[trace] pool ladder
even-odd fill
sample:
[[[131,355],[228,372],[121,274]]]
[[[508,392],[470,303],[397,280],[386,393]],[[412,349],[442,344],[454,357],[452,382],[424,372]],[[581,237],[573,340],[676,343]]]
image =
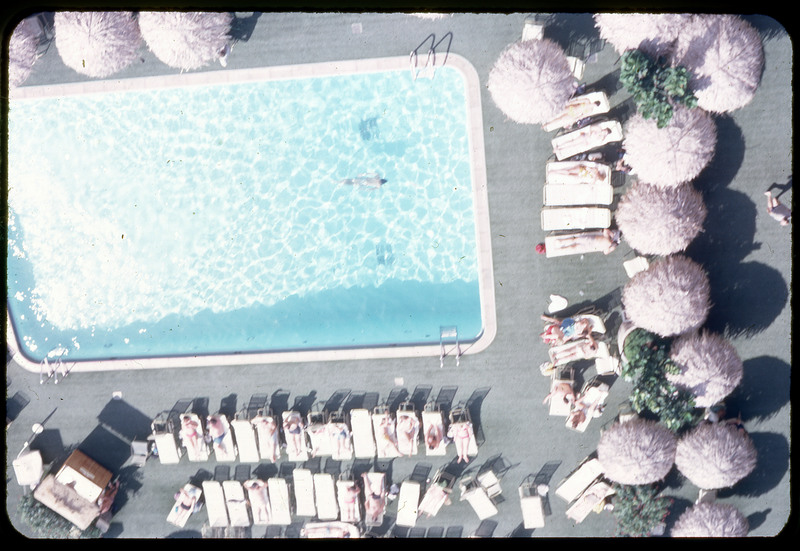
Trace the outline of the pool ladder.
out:
[[[458,367],[460,363],[460,358],[463,353],[459,343],[457,326],[440,326],[440,368],[443,368],[444,364],[444,359],[447,354],[445,339],[455,339],[454,347],[450,350],[455,350],[456,367]]]
[[[419,78],[427,78],[431,79],[435,76],[436,62],[436,48],[447,38],[449,38],[445,59],[442,65],[445,63],[452,43],[452,32],[449,32],[437,42],[435,38],[435,34],[432,33],[421,42],[410,54],[410,65],[412,76],[415,81]],[[418,62],[418,50],[424,45],[430,40],[430,45],[424,66],[420,68]]]
[[[40,384],[43,384],[53,378],[54,380],[54,384],[58,384],[59,380],[59,371],[61,374],[62,381],[69,373],[69,372],[62,358],[62,356],[68,352],[66,349],[60,348],[56,348],[40,362]],[[52,365],[48,359],[51,355],[55,356],[55,363]],[[58,355],[54,354],[58,351]]]

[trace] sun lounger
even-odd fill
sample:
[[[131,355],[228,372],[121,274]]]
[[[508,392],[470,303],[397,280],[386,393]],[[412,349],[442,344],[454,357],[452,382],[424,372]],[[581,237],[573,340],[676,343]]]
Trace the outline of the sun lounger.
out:
[[[605,207],[551,207],[542,209],[541,214],[541,226],[544,231],[577,230],[596,228],[600,229],[609,228],[611,224],[611,210]]]
[[[325,421],[323,412],[309,412],[307,417],[306,432],[310,441],[311,451],[311,456],[316,457],[331,456],[332,452],[331,439]]]
[[[398,449],[403,456],[412,456],[417,454],[418,450],[419,428],[420,423],[416,413],[412,410],[405,410],[399,409],[397,412],[397,439]]]
[[[608,242],[604,239],[578,239],[574,240],[571,238],[591,237],[595,236],[602,237],[602,230],[591,230],[591,231],[556,234],[550,234],[545,237],[545,254],[547,258],[551,258],[572,255],[581,255],[591,253],[604,253],[609,247]]]
[[[234,433],[240,461],[247,463],[259,463],[260,456],[254,427],[249,419],[236,418],[230,422]]]
[[[567,476],[555,490],[555,494],[569,503],[575,500],[597,479],[603,474],[602,466],[597,458],[591,458],[583,462],[574,472]]]
[[[365,409],[354,409],[350,411],[350,417],[354,454],[356,458],[373,458],[376,454],[376,448],[372,424],[369,411]]]
[[[580,205],[610,205],[613,201],[614,190],[612,186],[608,184],[546,184],[543,188],[543,205],[549,207]]]
[[[419,483],[415,481],[405,480],[401,485],[399,494],[397,500],[397,513],[396,524],[400,526],[409,527],[415,526],[418,515],[418,509],[421,489]]]
[[[541,528],[545,526],[544,511],[544,506],[542,496],[538,493],[534,484],[530,482],[526,481],[519,486],[518,490],[523,518],[523,525],[525,529],[530,529]]]
[[[221,462],[231,462],[236,460],[237,454],[237,449],[234,443],[231,427],[225,415],[221,414],[216,414],[224,428],[224,432],[220,442],[213,442],[212,447],[214,451],[216,461]]]
[[[458,445],[457,439],[460,434],[467,434],[469,438],[467,450],[467,456],[474,457],[478,454],[477,442],[468,409],[460,407],[456,407],[450,413],[450,425],[448,429],[448,437],[454,440],[455,444]]]
[[[543,129],[548,132],[562,128],[567,128],[586,118],[606,113],[611,109],[607,95],[602,91],[596,91],[574,97],[568,100],[564,110],[556,117],[552,120],[542,125]],[[580,62],[579,58],[572,58],[576,61]],[[577,67],[573,66],[573,71],[577,70]]]
[[[551,389],[550,387],[551,397],[549,400],[549,415],[556,416],[567,417],[571,411],[572,401],[566,401],[558,396],[554,400],[552,396],[556,392],[559,385],[568,384],[572,389],[574,385],[573,369],[564,369],[554,369],[551,379]],[[574,400],[574,392],[572,397]]]
[[[340,513],[340,520],[344,522],[355,523],[360,522],[361,518],[358,488],[353,480],[337,480],[336,485],[337,500]],[[356,493],[352,492],[356,489]]]
[[[256,479],[252,479],[245,482],[243,486],[247,494],[253,521],[253,524],[260,525],[269,525],[271,517],[271,506],[269,501],[268,486],[266,482]]]
[[[440,470],[434,477],[427,489],[419,506],[419,515],[424,514],[429,517],[435,516],[439,511],[443,505],[450,503],[450,498],[455,480],[453,476]]]
[[[471,506],[481,521],[496,515],[498,511],[488,494],[485,488],[480,485],[477,480],[471,480],[467,479],[462,483],[461,494],[461,501],[466,500]]]
[[[296,468],[293,472],[293,478],[296,508],[295,514],[299,516],[312,517],[316,516],[316,512],[314,486],[313,474],[310,470],[302,468]]]
[[[274,463],[277,462],[280,456],[279,426],[274,416],[270,415],[259,414],[250,421],[256,432],[260,458],[268,460]]]
[[[193,413],[187,413],[182,415],[181,419],[188,418],[188,422],[192,428],[187,427],[182,420],[182,426],[180,434],[182,444],[185,449],[189,461],[196,462],[203,462],[208,460],[210,452],[209,446],[204,439],[203,425],[199,416]],[[195,437],[196,446],[192,444],[192,440],[191,434]],[[160,448],[158,448],[160,456]]]
[[[378,406],[372,416],[372,420],[373,428],[377,450],[377,457],[381,459],[388,458],[399,457],[400,455],[397,445],[396,426],[395,421],[385,407]]]
[[[331,522],[316,522],[306,524],[301,530],[301,537],[312,539],[320,538],[325,539],[345,538],[349,539],[361,537],[357,527],[349,523],[337,521]]]
[[[228,511],[222,486],[220,482],[211,480],[202,482],[202,490],[205,497],[205,507],[207,512],[209,525],[212,527],[224,527],[229,525]]]
[[[445,438],[445,428],[443,414],[437,410],[435,411],[423,411],[422,415],[423,421],[423,440],[425,444],[426,455],[433,456],[442,456],[446,455],[447,442]],[[432,431],[439,435],[438,444],[432,448],[428,446],[428,436]]]
[[[302,462],[308,460],[308,450],[306,444],[306,437],[302,417],[299,412],[293,411],[284,411],[282,417],[284,435],[286,442],[286,450],[289,460]],[[287,428],[289,422],[297,422],[299,427],[299,432],[291,433]]]
[[[230,480],[221,482],[227,508],[230,526],[239,527],[244,527],[253,525],[250,518],[247,502],[241,482]]]
[[[193,513],[197,510],[197,504],[200,500],[202,495],[202,490],[198,487],[192,484],[186,484],[183,488],[184,492],[195,500],[195,505],[187,509],[188,508],[182,506],[183,499],[178,498],[167,517],[167,522],[179,527],[184,527],[190,516]]]
[[[270,524],[275,525],[287,525],[291,524],[291,515],[288,484],[283,478],[272,477],[267,480],[268,488],[269,500],[271,508],[271,514]]]
[[[317,518],[320,520],[336,520],[339,516],[339,511],[336,496],[334,479],[332,475],[325,473],[317,473],[313,475],[315,499],[317,512]]]
[[[611,185],[611,168],[608,164],[594,161],[551,161],[546,164],[545,173],[545,184],[549,185],[570,184],[602,184]]]
[[[386,506],[386,493],[385,474],[380,472],[370,472],[361,474],[364,481],[365,517],[364,521],[366,526],[379,526],[383,524],[384,515]],[[380,506],[374,511],[366,504],[373,498],[370,494],[380,497],[376,500]]]
[[[566,427],[580,432],[584,432],[593,418],[598,417],[602,414],[605,401],[609,393],[609,386],[605,383],[595,380],[593,380],[586,384],[582,393],[577,399],[572,411],[566,422]],[[583,419],[576,425],[573,424],[573,418],[580,410],[583,414]]]
[[[153,438],[158,454],[159,459],[162,464],[178,464],[184,452],[178,444],[177,432],[178,428],[175,423],[175,418],[170,416],[170,412],[166,411],[161,413],[152,421],[151,426]]]
[[[343,414],[339,412],[332,412],[329,416],[328,422],[326,425],[326,429],[328,436],[331,455],[335,460],[348,460],[353,458],[353,447],[351,431],[346,422]]]
[[[621,124],[615,120],[609,120],[595,123],[553,138],[551,142],[556,158],[560,161],[603,146],[610,143],[622,141],[623,137]]]
[[[601,507],[606,498],[614,493],[612,487],[607,483],[599,479],[583,492],[580,496],[569,508],[566,512],[566,516],[578,523],[582,522],[593,509],[599,512],[598,507]]]
[[[609,357],[610,353],[607,343],[596,341],[596,346],[595,350],[590,350],[586,345],[589,339],[579,339],[559,345],[551,347],[548,352],[552,363],[557,366],[584,359],[592,359]],[[564,357],[564,353],[573,349],[578,355]]]

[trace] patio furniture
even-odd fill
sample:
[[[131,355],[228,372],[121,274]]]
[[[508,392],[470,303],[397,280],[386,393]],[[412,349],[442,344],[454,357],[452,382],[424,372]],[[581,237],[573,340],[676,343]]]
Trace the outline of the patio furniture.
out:
[[[609,184],[587,183],[580,183],[576,184],[546,184],[543,188],[543,205],[547,207],[573,206],[576,205],[612,205],[614,192],[613,187]]]
[[[376,448],[372,425],[368,409],[352,409],[350,412],[350,418],[352,433],[352,439],[355,457],[360,459],[365,458],[373,458],[376,454]]]
[[[551,141],[556,158],[560,161],[603,146],[607,144],[622,141],[623,137],[622,127],[618,120],[607,120],[594,123],[570,132],[565,133],[555,137]]]
[[[604,503],[606,498],[614,493],[612,487],[606,482],[601,480],[597,480],[588,488],[579,497],[569,508],[566,512],[566,516],[578,523],[582,522],[592,510],[600,511]]]
[[[543,497],[539,493],[534,480],[529,475],[519,486],[518,491],[523,518],[523,525],[525,529],[531,529],[540,528],[545,526]]]
[[[295,498],[296,508],[295,515],[300,516],[313,517],[317,514],[316,510],[315,499],[314,480],[312,472],[308,469],[300,468],[295,468],[292,474]]]
[[[567,103],[563,111],[556,117],[541,126],[547,133],[558,129],[571,127],[580,121],[587,118],[607,113],[610,109],[610,104],[606,93],[602,91],[595,91],[573,97]],[[570,60],[573,71],[581,71],[580,64],[584,62],[576,57],[568,56]]]
[[[331,474],[323,473],[318,473],[313,475],[315,500],[317,513],[317,518],[322,521],[339,519],[339,509],[336,497],[336,490],[334,478]]]
[[[246,527],[252,525],[243,487],[241,482],[233,480],[228,480],[221,483],[228,513],[229,521],[230,526],[239,527]]]
[[[599,461],[596,457],[592,457],[585,460],[559,484],[555,491],[556,495],[570,503],[577,499],[589,486],[603,474],[603,471]]]
[[[397,500],[397,511],[396,524],[403,527],[411,527],[415,526],[418,515],[421,489],[419,482],[408,480],[402,482]]]
[[[235,438],[240,461],[247,463],[258,463],[261,457],[260,456],[255,428],[247,411],[238,412],[234,419],[230,422]]]
[[[435,408],[435,404],[428,404],[422,413],[423,435],[423,440],[425,444],[426,455],[431,456],[441,456],[446,455],[447,440],[444,437],[446,433],[442,412]],[[438,435],[438,443],[433,447],[429,447],[428,435],[433,434]]]
[[[551,185],[564,184],[612,184],[612,170],[610,165],[601,162],[584,160],[578,161],[555,161],[551,160],[546,163],[545,168],[545,184]]]
[[[205,498],[205,506],[208,517],[208,522],[210,527],[224,527],[229,525],[228,511],[223,489],[221,482],[214,480],[202,481],[202,491]]]
[[[568,385],[572,391],[575,383],[574,378],[574,369],[570,367],[565,368],[554,369],[551,378],[551,382],[549,404],[549,415],[556,416],[567,417],[571,411],[572,401],[568,401],[560,396],[557,389],[561,385]]]
[[[269,523],[276,525],[287,525],[291,524],[291,514],[288,483],[283,478],[273,477],[267,480],[270,505],[272,516]]]

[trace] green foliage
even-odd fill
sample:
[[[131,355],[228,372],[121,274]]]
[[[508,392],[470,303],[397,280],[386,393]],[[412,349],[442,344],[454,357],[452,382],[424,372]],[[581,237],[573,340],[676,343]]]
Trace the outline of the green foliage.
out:
[[[655,485],[622,485],[614,482],[613,514],[617,522],[617,529],[619,536],[644,537],[652,534],[655,530],[664,520],[668,514],[673,500],[670,498],[657,496],[658,491]]]
[[[678,388],[666,378],[667,373],[679,373],[679,367],[669,358],[669,341],[643,329],[637,327],[627,336],[622,346],[627,362],[622,366],[621,373],[622,377],[635,383],[630,398],[631,407],[638,413],[649,412],[657,416],[662,424],[674,432],[679,432],[684,426],[692,425],[697,421],[699,414],[696,409],[693,395],[689,391]]]
[[[631,95],[640,113],[644,118],[656,120],[658,128],[664,128],[672,118],[674,104],[681,104],[693,109],[697,104],[697,99],[689,89],[689,72],[684,66],[670,67],[663,58],[653,60],[640,50],[631,50],[622,55],[622,66],[620,76],[620,81]]]
[[[76,526],[41,503],[28,494],[22,497],[18,505],[18,512],[20,519],[31,527],[37,537],[55,539],[78,539],[99,538],[101,533],[94,525],[81,532]]]

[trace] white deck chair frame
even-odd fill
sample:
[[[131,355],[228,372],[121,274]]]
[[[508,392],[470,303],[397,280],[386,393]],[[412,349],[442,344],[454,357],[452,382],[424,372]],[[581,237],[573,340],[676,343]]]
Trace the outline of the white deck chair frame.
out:
[[[267,480],[271,510],[272,514],[270,520],[270,524],[275,525],[287,525],[291,524],[291,511],[289,497],[289,488],[285,479],[274,477]]]
[[[543,205],[549,207],[594,205],[612,205],[614,193],[613,187],[609,184],[580,183],[578,184],[546,184],[543,188]]]
[[[339,516],[339,511],[336,493],[335,481],[332,475],[325,473],[317,473],[313,475],[314,485],[315,500],[317,512],[317,518],[322,521],[337,520]]]
[[[222,486],[220,482],[211,480],[202,482],[202,490],[205,497],[205,507],[207,512],[209,525],[212,527],[224,527],[229,525],[227,506]]]
[[[396,524],[405,527],[412,527],[416,525],[421,490],[419,482],[414,481],[404,480],[401,485],[397,501],[397,513]]]
[[[315,502],[314,480],[312,472],[309,469],[297,468],[293,472],[293,476],[296,510],[296,515],[307,517],[314,517],[317,513]]]
[[[254,427],[250,421],[245,419],[235,419],[231,421],[231,426],[234,434],[240,461],[246,463],[259,463],[260,456],[256,434]]]
[[[230,526],[241,527],[251,526],[252,524],[247,502],[242,484],[238,481],[232,480],[222,481],[222,486],[228,512]]]
[[[373,458],[376,454],[376,447],[371,419],[369,411],[365,409],[354,409],[350,411],[350,417],[354,454],[356,458]]]
[[[604,229],[610,227],[612,217],[610,208],[598,206],[574,206],[572,207],[548,207],[541,210],[540,218],[542,230],[547,231],[595,229]]]
[[[623,138],[622,127],[618,120],[609,120],[594,123],[573,131],[563,134],[552,139],[551,141],[556,158],[560,161],[574,156],[603,146],[607,144],[621,141]],[[600,139],[586,135],[597,128],[608,129],[612,132]],[[582,136],[588,136],[583,139]]]
[[[603,474],[602,466],[597,458],[591,458],[585,460],[571,473],[563,480],[555,490],[555,494],[568,503],[570,503],[577,499],[591,484]]]

